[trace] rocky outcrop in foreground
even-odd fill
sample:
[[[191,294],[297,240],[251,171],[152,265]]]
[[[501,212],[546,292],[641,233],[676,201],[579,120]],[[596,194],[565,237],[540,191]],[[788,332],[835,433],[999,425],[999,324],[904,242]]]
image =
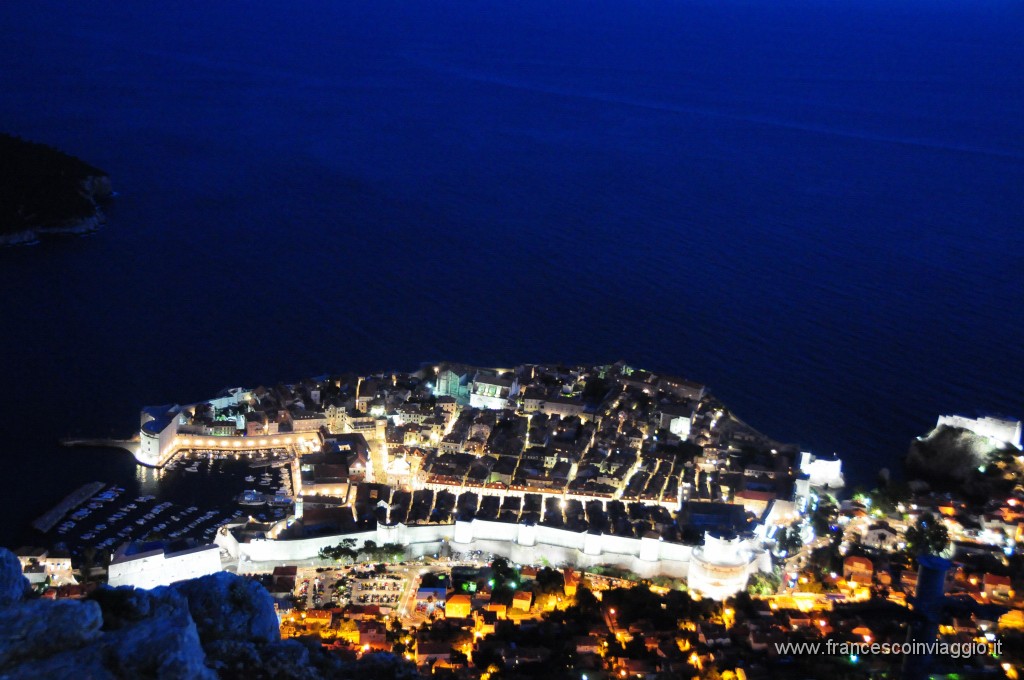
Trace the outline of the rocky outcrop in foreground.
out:
[[[368,656],[358,661],[346,661],[321,649],[318,642],[281,641],[271,596],[256,582],[225,572],[148,591],[129,588],[102,588],[86,600],[33,600],[16,556],[0,547],[0,680],[19,678],[230,678],[361,678],[418,678],[412,665],[390,654]]]

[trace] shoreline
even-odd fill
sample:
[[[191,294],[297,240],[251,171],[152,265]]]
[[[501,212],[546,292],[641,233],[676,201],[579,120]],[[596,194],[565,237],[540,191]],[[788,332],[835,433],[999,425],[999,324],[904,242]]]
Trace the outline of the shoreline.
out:
[[[40,227],[34,227],[20,231],[0,234],[0,247],[31,246],[40,244],[43,239],[56,236],[83,236],[97,232],[106,222],[105,215],[97,208],[96,212],[92,215],[78,220],[60,225]]]
[[[90,166],[89,171],[78,180],[76,187],[64,187],[56,186],[51,189],[49,198],[54,201],[61,200],[64,196],[77,189],[78,196],[88,201],[88,206],[82,204],[77,210],[66,211],[63,218],[53,215],[48,219],[40,220],[48,223],[31,225],[32,219],[25,219],[26,224],[16,227],[11,231],[0,231],[0,247],[38,245],[44,238],[67,235],[84,235],[96,232],[106,223],[106,217],[99,203],[111,200],[114,194],[110,177],[101,170]],[[82,163],[76,159],[72,159],[76,162]]]

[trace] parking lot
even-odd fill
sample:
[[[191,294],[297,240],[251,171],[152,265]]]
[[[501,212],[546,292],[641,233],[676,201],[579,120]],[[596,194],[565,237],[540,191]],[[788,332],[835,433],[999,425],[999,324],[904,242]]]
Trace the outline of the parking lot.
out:
[[[349,583],[349,597],[352,603],[359,604],[374,604],[384,606],[397,606],[403,592],[408,584],[408,579],[402,575],[395,573],[380,574],[373,572],[355,573]]]
[[[421,566],[389,565],[382,573],[373,565],[360,564],[337,567],[307,567],[298,569],[295,595],[305,599],[306,609],[324,609],[354,605],[374,605],[398,609],[414,590]]]
[[[334,569],[316,568],[300,568],[298,572],[296,583],[296,595],[306,599],[306,609],[320,609],[346,606],[349,602],[348,591],[350,579],[347,568]]]

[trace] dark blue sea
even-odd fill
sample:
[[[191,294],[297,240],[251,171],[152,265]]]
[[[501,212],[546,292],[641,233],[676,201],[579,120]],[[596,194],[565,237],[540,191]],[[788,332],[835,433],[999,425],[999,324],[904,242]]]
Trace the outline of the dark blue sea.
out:
[[[192,2],[7,0],[0,3],[0,129],[64,149],[108,171],[120,193],[100,234],[0,252],[0,544],[30,539],[21,529],[78,484],[98,478],[136,488],[136,471],[126,452],[60,449],[59,436],[129,433],[141,404],[198,401],[227,386],[279,382],[335,370],[411,369],[441,357],[494,366],[529,361],[608,362],[619,360],[705,382],[746,421],[777,438],[843,457],[852,480],[870,483],[883,465],[897,469],[910,441],[946,412],[1024,414],[1024,5],[1015,0],[375,0],[329,0]]]

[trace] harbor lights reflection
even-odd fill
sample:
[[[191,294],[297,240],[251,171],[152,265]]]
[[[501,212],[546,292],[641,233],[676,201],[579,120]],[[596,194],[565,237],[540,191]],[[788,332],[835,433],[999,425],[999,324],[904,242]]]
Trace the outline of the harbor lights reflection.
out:
[[[139,465],[135,465],[135,472],[136,482],[138,483],[140,492],[144,495],[156,495],[160,481],[165,475],[163,468],[156,468]]]

